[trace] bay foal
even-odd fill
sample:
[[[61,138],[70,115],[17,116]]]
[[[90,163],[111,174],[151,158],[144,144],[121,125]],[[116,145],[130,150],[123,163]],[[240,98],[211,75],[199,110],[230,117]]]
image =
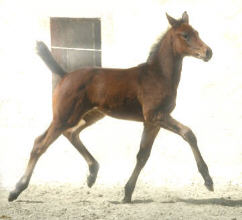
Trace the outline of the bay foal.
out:
[[[160,129],[164,128],[173,132],[184,138],[190,145],[196,161],[198,169],[204,179],[207,189],[213,192],[213,182],[209,174],[208,168],[199,151],[196,138],[191,129],[172,118],[170,114],[176,106],[176,100],[177,90],[180,79],[183,58],[186,56],[192,56],[207,61],[212,57],[212,51],[199,37],[198,32],[189,25],[188,13],[184,12],[181,19],[177,20],[167,15],[167,18],[171,26],[151,51],[146,63],[140,65],[132,68],[126,69],[88,68],[83,68],[67,74],[56,62],[47,48],[43,43],[39,43],[39,54],[52,71],[61,76],[61,79],[54,91],[53,96],[53,119],[48,128],[42,135],[36,138],[25,173],[16,185],[16,188],[9,194],[9,201],[15,200],[28,185],[35,166],[39,158],[56,139],[62,134],[66,137],[81,154],[88,164],[90,173],[87,180],[88,187],[92,187],[96,179],[99,167],[98,163],[85,147],[79,138],[80,131],[107,115],[120,119],[133,120],[143,122],[144,127],[139,151],[137,155],[137,162],[132,174],[125,187],[125,193],[123,201],[126,203],[131,202],[131,198],[139,175],[149,157],[153,143]]]

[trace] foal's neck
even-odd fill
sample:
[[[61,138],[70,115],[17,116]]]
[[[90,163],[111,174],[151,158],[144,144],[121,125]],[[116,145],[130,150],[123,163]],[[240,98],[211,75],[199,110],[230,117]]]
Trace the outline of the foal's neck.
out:
[[[161,73],[165,78],[166,80],[170,81],[173,88],[173,89],[177,89],[180,80],[180,76],[181,74],[183,57],[175,53],[173,44],[173,40],[170,31],[168,31],[164,36],[161,42],[157,59],[157,64],[156,64],[160,75]]]

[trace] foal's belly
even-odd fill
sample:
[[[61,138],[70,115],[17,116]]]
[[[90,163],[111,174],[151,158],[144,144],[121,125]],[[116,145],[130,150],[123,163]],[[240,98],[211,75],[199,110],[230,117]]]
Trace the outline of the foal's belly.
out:
[[[129,120],[138,121],[144,121],[141,105],[138,102],[134,101],[127,101],[124,103],[115,105],[107,106],[102,106],[98,107],[99,110],[109,116],[119,119]]]

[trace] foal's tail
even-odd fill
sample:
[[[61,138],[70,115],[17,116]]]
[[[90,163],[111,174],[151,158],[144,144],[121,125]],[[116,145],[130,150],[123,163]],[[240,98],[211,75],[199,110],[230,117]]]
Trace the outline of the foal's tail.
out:
[[[37,53],[44,62],[52,72],[62,77],[67,73],[57,62],[52,55],[50,51],[44,42],[40,41],[37,41],[36,44],[36,49]]]

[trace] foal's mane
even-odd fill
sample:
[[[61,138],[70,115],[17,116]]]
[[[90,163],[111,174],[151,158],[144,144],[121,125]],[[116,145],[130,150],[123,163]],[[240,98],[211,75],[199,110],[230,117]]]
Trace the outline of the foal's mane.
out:
[[[157,57],[159,52],[159,49],[161,44],[164,39],[166,33],[166,31],[164,35],[163,33],[152,46],[148,57],[147,59],[147,63],[153,63]]]

